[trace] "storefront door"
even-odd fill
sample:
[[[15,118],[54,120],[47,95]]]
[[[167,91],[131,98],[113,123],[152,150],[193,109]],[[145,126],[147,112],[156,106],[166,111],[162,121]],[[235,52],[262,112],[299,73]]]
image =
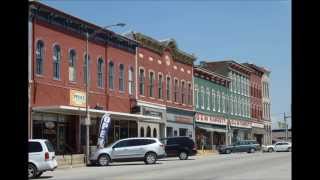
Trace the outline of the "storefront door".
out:
[[[58,123],[57,126],[57,154],[67,154],[68,152],[68,148],[65,146],[67,146],[66,139],[67,124],[65,123]]]

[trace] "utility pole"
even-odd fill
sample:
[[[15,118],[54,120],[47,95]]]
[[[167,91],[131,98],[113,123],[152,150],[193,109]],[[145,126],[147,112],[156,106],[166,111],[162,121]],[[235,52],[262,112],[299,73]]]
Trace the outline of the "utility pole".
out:
[[[285,131],[285,138],[287,142],[288,140],[288,129],[287,118],[290,118],[292,116],[286,116],[285,111],[284,113],[284,117]]]

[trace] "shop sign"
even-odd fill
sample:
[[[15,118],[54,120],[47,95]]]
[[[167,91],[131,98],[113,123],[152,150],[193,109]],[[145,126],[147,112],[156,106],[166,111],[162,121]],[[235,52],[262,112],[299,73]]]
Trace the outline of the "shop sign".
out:
[[[45,127],[49,129],[53,129],[55,126],[54,122],[48,121],[50,122],[45,122]]]
[[[260,128],[264,128],[264,124],[263,124],[252,122],[251,126],[254,127]]]
[[[70,105],[75,106],[85,107],[86,105],[86,94],[84,92],[75,90],[70,90]]]
[[[251,122],[246,121],[242,120],[236,120],[230,119],[230,122],[231,126],[237,127],[250,128],[251,128]]]
[[[192,124],[193,122],[193,118],[192,117],[182,116],[178,116],[176,114],[175,118],[175,121],[179,123],[187,123]]]
[[[196,116],[196,120],[197,122],[201,122],[213,124],[222,125],[226,125],[227,123],[226,119],[224,117],[210,116],[197,113]]]
[[[150,108],[148,108],[144,107],[143,110],[143,115],[154,116],[154,117],[158,117],[162,118],[162,112],[156,111]]]

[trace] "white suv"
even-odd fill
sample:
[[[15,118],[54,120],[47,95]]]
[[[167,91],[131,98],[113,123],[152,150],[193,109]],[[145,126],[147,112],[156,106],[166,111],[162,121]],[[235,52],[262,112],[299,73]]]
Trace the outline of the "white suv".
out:
[[[282,151],[289,151],[290,153],[292,146],[290,142],[276,142],[275,144],[266,146],[263,145],[262,148],[263,152],[270,152],[277,151],[275,152]]]
[[[55,159],[55,154],[54,149],[52,145],[48,140],[44,139],[30,139],[28,143],[29,149],[29,154],[28,152],[29,157],[28,164],[28,176],[29,178],[40,177],[43,172],[48,171],[53,171],[58,165],[56,160]]]
[[[143,161],[147,164],[154,164],[158,158],[162,158],[166,156],[165,149],[164,145],[156,138],[128,138],[126,139],[122,139],[115,142],[104,148],[98,149],[91,155],[90,159],[91,163],[96,164],[96,163],[102,166],[108,166],[109,162],[124,161]]]

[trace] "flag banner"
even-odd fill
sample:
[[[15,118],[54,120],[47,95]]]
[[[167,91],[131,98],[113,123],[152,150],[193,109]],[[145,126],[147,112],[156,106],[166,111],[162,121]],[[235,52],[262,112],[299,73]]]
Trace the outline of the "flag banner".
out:
[[[110,125],[111,119],[109,114],[106,114],[102,116],[100,124],[100,128],[99,133],[98,142],[97,144],[98,148],[103,148],[106,142],[106,137],[108,133],[108,130]]]

